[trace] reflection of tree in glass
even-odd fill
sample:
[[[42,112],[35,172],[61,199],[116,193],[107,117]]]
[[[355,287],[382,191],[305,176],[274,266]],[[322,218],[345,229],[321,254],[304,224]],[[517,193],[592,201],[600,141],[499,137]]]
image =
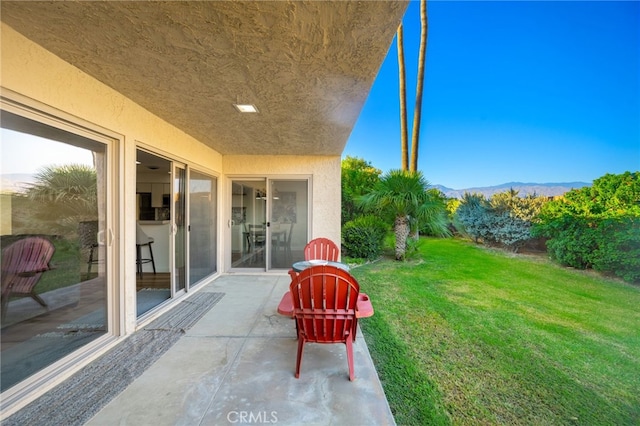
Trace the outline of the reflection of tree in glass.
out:
[[[27,189],[26,196],[30,202],[31,215],[33,220],[48,228],[46,233],[53,233],[68,234],[75,231],[78,222],[97,219],[98,215],[97,200],[97,177],[95,169],[85,165],[73,164],[58,166],[46,166],[39,170],[35,177],[35,182]]]
[[[272,211],[272,221],[284,223],[296,223],[297,221],[296,192],[279,192],[279,198],[274,201],[274,205]]]

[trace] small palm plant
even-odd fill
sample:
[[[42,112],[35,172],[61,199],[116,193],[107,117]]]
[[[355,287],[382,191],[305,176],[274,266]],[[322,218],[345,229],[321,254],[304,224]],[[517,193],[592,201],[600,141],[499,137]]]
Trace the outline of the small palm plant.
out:
[[[435,235],[450,235],[447,226],[445,205],[439,197],[435,196],[433,191],[428,191],[429,184],[420,171],[390,170],[380,180],[371,192],[361,197],[360,202],[364,208],[374,212],[385,218],[392,218],[395,237],[395,258],[400,261],[405,259],[408,239],[412,229],[427,228]]]
[[[59,166],[46,166],[40,169],[35,177],[35,181],[26,192],[26,196],[32,202],[30,210],[32,218],[42,226],[46,226],[49,233],[59,232],[64,234],[74,232],[78,222],[85,220],[95,220],[98,216],[97,187],[97,180],[96,171],[89,166],[74,164],[68,164]]]

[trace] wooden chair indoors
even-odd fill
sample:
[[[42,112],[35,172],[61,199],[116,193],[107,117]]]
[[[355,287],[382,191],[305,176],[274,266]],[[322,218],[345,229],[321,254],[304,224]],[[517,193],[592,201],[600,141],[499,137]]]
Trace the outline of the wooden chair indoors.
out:
[[[41,237],[26,237],[11,244],[2,250],[1,269],[1,296],[2,320],[6,317],[10,298],[15,296],[32,298],[44,307],[48,305],[35,291],[35,287],[38,283],[43,272],[52,269],[49,263],[55,251],[55,247],[48,239]]]
[[[320,343],[325,344],[342,343],[346,345],[349,376],[350,381],[355,380],[353,354],[353,344],[357,325],[356,314],[359,291],[359,284],[349,273],[337,267],[326,265],[318,265],[306,269],[297,275],[291,274],[290,294],[293,310],[293,315],[296,322],[298,342],[295,377],[299,378],[305,343]]]
[[[136,258],[137,270],[138,274],[141,279],[143,278],[143,264],[147,263],[151,263],[154,275],[156,274],[156,268],[151,244],[154,242],[154,238],[148,236],[143,230],[139,224],[136,224]],[[142,258],[142,247],[144,247],[147,246],[149,251],[149,258]]]
[[[278,252],[281,248],[283,250],[285,261],[290,262],[292,258],[291,253],[291,244],[292,234],[295,223],[291,223],[288,231],[283,239],[279,238],[272,238],[272,247],[274,250],[274,252]]]
[[[316,238],[307,243],[304,249],[305,260],[324,260],[337,262],[339,258],[339,247],[334,242],[327,238]]]

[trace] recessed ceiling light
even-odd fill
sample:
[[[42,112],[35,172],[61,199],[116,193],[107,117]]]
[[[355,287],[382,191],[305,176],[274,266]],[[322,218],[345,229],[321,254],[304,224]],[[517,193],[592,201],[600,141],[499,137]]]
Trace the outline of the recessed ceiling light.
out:
[[[250,104],[234,104],[234,106],[239,112],[244,113],[257,113],[258,111],[256,107],[254,105]]]

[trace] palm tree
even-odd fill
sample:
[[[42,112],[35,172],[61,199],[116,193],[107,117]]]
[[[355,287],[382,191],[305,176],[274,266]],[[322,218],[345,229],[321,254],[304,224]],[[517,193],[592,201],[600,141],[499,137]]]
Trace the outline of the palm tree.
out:
[[[359,199],[364,207],[377,213],[383,217],[392,218],[394,222],[393,228],[395,235],[395,258],[403,261],[406,255],[407,240],[410,234],[412,222],[428,228],[436,235],[448,235],[445,206],[439,198],[434,196],[433,192],[427,190],[428,184],[420,171],[390,170],[381,179],[372,191]]]
[[[397,30],[398,69],[399,73],[399,86],[400,108],[401,147],[401,166],[402,170],[409,170],[408,143],[408,134],[406,96],[406,75],[405,68],[403,26],[401,22]]]
[[[25,195],[32,202],[30,210],[33,218],[43,226],[49,227],[49,231],[62,233],[71,232],[75,229],[79,221],[88,220],[94,220],[98,217],[97,198],[97,178],[95,169],[85,165],[70,164],[59,166],[46,166],[40,169],[35,177],[35,181],[28,189]]]
[[[428,27],[427,7],[426,0],[421,0],[420,6],[421,28],[418,63],[416,93],[412,130],[411,147],[411,160],[409,164],[409,157],[408,124],[406,98],[406,80],[403,27],[402,21],[397,30],[398,69],[399,73],[400,126],[401,136],[401,166],[402,170],[417,171],[418,165],[418,154],[424,80]]]
[[[420,6],[421,22],[421,36],[419,49],[418,68],[415,105],[414,111],[411,146],[411,161],[409,170],[413,171],[417,171],[418,157],[419,138],[421,122],[421,115],[425,67],[428,25],[426,0],[421,0]]]

